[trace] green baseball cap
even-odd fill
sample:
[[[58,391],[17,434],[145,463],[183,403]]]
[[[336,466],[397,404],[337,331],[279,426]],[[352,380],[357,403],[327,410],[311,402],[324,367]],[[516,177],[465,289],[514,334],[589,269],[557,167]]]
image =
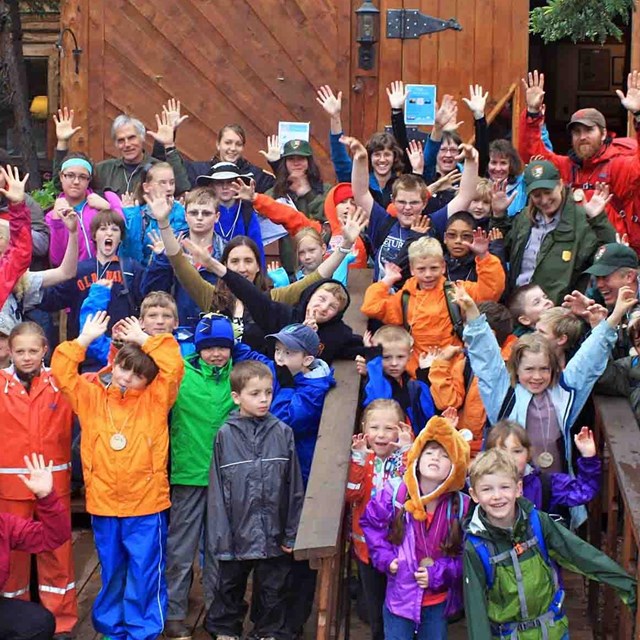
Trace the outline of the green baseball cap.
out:
[[[593,265],[588,269],[583,272],[595,276],[607,276],[621,268],[629,268],[636,269],[640,266],[638,256],[634,250],[627,246],[619,243],[609,243],[598,248],[594,257]]]
[[[291,140],[285,143],[281,157],[284,158],[292,156],[303,156],[308,157],[312,156],[312,150],[309,142],[302,140]]]
[[[540,189],[552,189],[556,187],[560,181],[560,174],[556,166],[551,162],[544,160],[536,160],[527,165],[524,171],[524,180],[526,188],[526,194],[529,195],[533,190]]]

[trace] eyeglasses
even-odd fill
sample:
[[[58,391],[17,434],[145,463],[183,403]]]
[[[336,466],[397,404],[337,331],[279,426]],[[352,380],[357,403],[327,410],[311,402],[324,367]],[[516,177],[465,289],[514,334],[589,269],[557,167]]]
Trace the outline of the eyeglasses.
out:
[[[454,241],[460,238],[462,241],[472,243],[473,241],[473,233],[467,232],[458,233],[450,231],[445,231],[445,237],[446,239]]]
[[[71,172],[67,172],[62,174],[62,178],[63,177],[68,180],[74,182],[76,181],[81,182],[89,182],[92,176],[85,174],[78,174]]]
[[[441,147],[439,152],[443,155],[456,155],[459,151],[457,147]]]
[[[193,217],[198,218],[196,217],[208,218],[214,216],[216,212],[215,211],[207,210],[190,210],[192,211],[187,211],[187,215]]]
[[[400,208],[411,207],[413,208],[419,206],[423,206],[423,202],[420,200],[407,201],[401,200],[395,200],[394,202],[397,207]]]

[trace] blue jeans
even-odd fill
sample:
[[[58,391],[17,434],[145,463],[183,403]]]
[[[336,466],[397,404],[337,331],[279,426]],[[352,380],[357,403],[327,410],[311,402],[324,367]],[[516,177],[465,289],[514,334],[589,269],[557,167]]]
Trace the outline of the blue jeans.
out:
[[[416,631],[414,621],[392,614],[385,604],[383,612],[384,628],[384,634],[385,640],[438,640],[447,640],[447,633],[448,623],[445,614],[446,602],[437,605],[422,607],[421,612],[421,621]]]

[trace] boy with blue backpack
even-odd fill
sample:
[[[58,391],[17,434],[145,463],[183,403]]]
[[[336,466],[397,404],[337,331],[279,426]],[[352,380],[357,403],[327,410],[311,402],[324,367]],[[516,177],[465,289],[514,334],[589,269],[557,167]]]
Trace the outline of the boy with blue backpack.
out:
[[[508,453],[499,449],[493,449],[477,456],[470,470],[470,495],[478,505],[465,526],[464,567],[464,596],[467,619],[473,622],[468,627],[469,640],[492,640],[499,637],[514,640],[565,640],[569,638],[567,617],[563,608],[564,594],[559,578],[557,564],[614,588],[624,603],[633,606],[636,600],[636,580],[613,560],[534,507],[532,503],[521,497],[522,485],[516,464]]]

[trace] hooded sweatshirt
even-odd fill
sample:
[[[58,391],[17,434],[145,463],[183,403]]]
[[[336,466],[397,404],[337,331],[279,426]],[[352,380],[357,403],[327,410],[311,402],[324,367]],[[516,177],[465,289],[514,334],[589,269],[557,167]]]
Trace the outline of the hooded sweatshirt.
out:
[[[462,609],[462,547],[451,556],[442,550],[454,520],[461,520],[468,510],[469,498],[459,492],[464,486],[469,460],[469,445],[445,418],[438,416],[431,418],[414,442],[407,456],[407,469],[402,479],[395,479],[385,485],[384,489],[372,499],[360,521],[374,567],[388,576],[385,604],[391,613],[419,624],[425,595],[434,596],[445,593],[446,605],[445,615],[449,616]],[[418,464],[426,444],[433,440],[445,449],[452,463],[450,474],[437,488],[427,495],[421,493],[418,474]],[[431,557],[433,564],[427,568],[429,586],[425,591],[416,582],[414,575],[424,557]],[[390,525],[399,514],[404,524],[404,539],[397,546],[388,540]],[[396,574],[389,573],[390,563],[397,558],[399,564]],[[427,504],[436,503],[435,511],[427,513]],[[400,513],[397,504],[402,504]]]
[[[318,324],[318,335],[321,341],[320,354],[327,364],[331,364],[335,358],[352,359],[357,355],[362,355],[364,351],[362,337],[354,333],[350,327],[344,323],[343,316],[349,305],[350,299],[347,289],[338,281],[331,279],[321,279],[305,289],[296,305],[290,305],[273,301],[269,294],[261,291],[253,284],[237,273],[227,270],[223,280],[236,297],[242,301],[254,321],[266,334],[275,333],[289,324],[305,322],[306,309],[311,297],[325,283],[338,284],[344,291],[347,297],[347,303],[345,308],[328,321]]]

